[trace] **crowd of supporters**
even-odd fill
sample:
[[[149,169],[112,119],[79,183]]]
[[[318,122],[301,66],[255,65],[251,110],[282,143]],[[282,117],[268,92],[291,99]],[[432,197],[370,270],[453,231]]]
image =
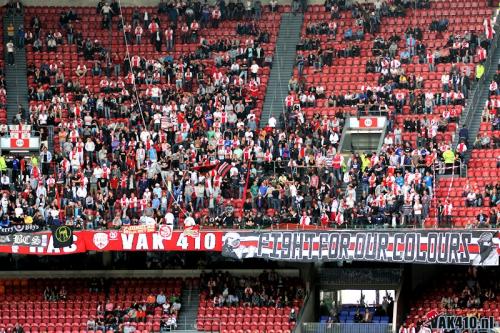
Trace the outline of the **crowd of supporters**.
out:
[[[474,148],[481,149],[495,149],[500,148],[500,137],[499,133],[500,129],[500,92],[499,88],[500,80],[500,72],[496,72],[494,79],[490,82],[489,89],[490,97],[483,111],[482,121],[487,124],[486,131],[479,133],[474,143]]]
[[[129,224],[168,223],[179,227],[186,216],[193,216],[198,224],[211,227],[258,228],[285,223],[324,226],[422,226],[430,208],[436,173],[451,173],[469,143],[466,129],[460,132],[462,143],[453,151],[450,142],[437,142],[437,134],[457,120],[470,86],[472,56],[477,53],[479,62],[484,61],[489,42],[470,33],[459,36],[450,35],[446,49],[429,51],[420,39],[419,28],[409,28],[403,37],[407,42],[407,49],[394,50],[394,42],[374,39],[373,58],[367,65],[367,72],[380,73],[378,85],[343,95],[328,94],[323,86],[309,87],[302,80],[303,65],[315,66],[319,70],[340,56],[355,56],[355,44],[349,50],[325,52],[316,45],[306,58],[299,50],[297,63],[299,78],[290,80],[290,93],[285,102],[287,109],[279,119],[270,118],[266,127],[259,128],[259,99],[263,73],[272,62],[272,55],[262,47],[270,41],[270,33],[258,26],[261,13],[277,9],[250,2],[226,4],[223,0],[211,6],[197,2],[161,4],[157,13],[134,11],[131,21],[122,16],[118,3],[101,1],[97,9],[102,18],[102,29],[119,27],[130,44],[152,43],[159,50],[171,50],[178,43],[198,43],[196,50],[175,58],[148,59],[138,54],[120,57],[72,26],[81,18],[70,9],[59,16],[60,31],[45,31],[43,17],[34,16],[27,28],[19,27],[18,47],[55,51],[60,44],[77,44],[79,58],[94,61],[91,69],[82,63],[69,78],[64,76],[64,62],[55,52],[53,61],[36,66],[29,63],[28,74],[33,83],[29,89],[30,108],[26,110],[21,107],[13,122],[31,125],[46,138],[50,127],[55,127],[56,149],[51,154],[46,141],[39,156],[24,159],[0,156],[3,196],[1,200],[2,226],[31,223],[43,226],[65,224],[80,229],[118,228]],[[345,158],[338,150],[345,115],[306,117],[302,109],[326,97],[332,106],[352,106],[360,116],[375,110],[389,115],[389,133],[380,152],[357,153]],[[328,1],[334,23],[338,11],[350,10],[363,33],[375,34],[383,16],[404,16],[405,3],[377,2],[372,13],[363,5],[347,6],[343,1]],[[451,63],[461,60],[442,76],[442,90],[431,93],[421,77],[405,74],[402,64],[414,61],[428,63],[433,71],[438,63]],[[241,20],[236,29],[242,39],[207,40],[199,35],[203,28],[216,27],[225,20]],[[394,119],[408,107],[412,113],[429,115],[416,121],[405,121],[403,129]],[[308,27],[308,34],[336,34],[336,26],[326,23]],[[402,130],[419,132],[418,145],[402,140]],[[98,89],[81,83],[87,77],[100,78]],[[429,6],[427,1],[416,1],[417,8]],[[444,203],[448,216],[452,215],[451,203]]]
[[[80,18],[70,10],[61,14],[60,25],[65,34],[57,42],[77,45],[79,56],[94,61],[92,69],[80,64],[70,77],[64,78],[64,63],[57,55],[51,63],[44,63],[38,68],[30,63],[27,74],[34,80],[29,92],[30,110],[20,109],[14,121],[46,132],[46,126],[55,126],[59,144],[54,155],[44,146],[40,155],[27,160],[1,157],[2,170],[10,169],[8,190],[3,199],[3,224],[34,223],[43,225],[66,224],[79,228],[93,229],[143,223],[152,219],[140,219],[145,216],[154,218],[154,222],[178,224],[184,217],[196,211],[209,210],[212,221],[220,218],[226,199],[240,199],[250,171],[257,174],[262,167],[249,169],[248,162],[253,159],[264,160],[264,152],[274,145],[270,138],[276,138],[278,133],[257,131],[256,103],[259,92],[263,67],[270,64],[271,58],[266,59],[262,44],[269,43],[269,33],[259,28],[260,7],[247,3],[245,8],[222,2],[212,7],[195,2],[188,4],[161,6],[158,15],[133,11],[132,22],[138,33],[144,26],[153,43],[166,36],[167,50],[174,46],[175,35],[189,23],[190,42],[200,42],[197,49],[176,59],[169,56],[159,59],[147,59],[138,55],[131,55],[121,59],[95,40],[84,37],[85,32],[73,30],[72,23]],[[206,26],[216,26],[220,20],[247,20],[248,24],[236,27],[243,40],[226,40],[208,41],[195,33]],[[26,32],[25,46],[45,50],[44,40],[60,33],[43,30],[43,18],[34,16]],[[116,22],[128,41],[130,23],[118,18],[119,4],[101,2],[97,9],[103,16],[103,29]],[[82,79],[90,76],[101,78],[97,92],[91,87],[81,85]],[[226,175],[215,172],[215,166],[227,161]],[[40,48],[34,43],[41,40]]]
[[[333,119],[321,119],[317,126],[334,133],[329,135],[334,172],[338,182],[343,182],[347,189],[344,195],[334,196],[332,211],[337,212],[330,217],[339,224],[358,225],[422,225],[429,211],[433,194],[435,174],[458,173],[457,164],[472,143],[469,139],[467,127],[459,131],[460,144],[454,150],[451,146],[451,141],[438,140],[438,134],[447,132],[456,125],[474,79],[472,61],[477,62],[475,78],[480,79],[484,73],[483,65],[491,42],[491,36],[479,36],[467,30],[463,35],[449,33],[446,45],[442,48],[430,49],[426,44],[421,29],[417,27],[408,27],[403,36],[393,35],[387,40],[379,36],[374,39],[372,50],[373,57],[366,62],[366,72],[379,74],[377,84],[373,86],[365,85],[358,91],[350,91],[341,95],[325,92],[323,85],[308,86],[303,76],[304,67],[309,66],[320,72],[323,66],[331,66],[337,57],[349,56],[359,57],[360,48],[354,43],[344,43],[345,49],[337,50],[330,43],[325,47],[313,35],[328,35],[335,40],[337,27],[333,19],[329,22],[309,23],[306,28],[307,38],[300,43],[297,57],[298,79],[289,80],[290,93],[285,102],[288,111],[286,120],[292,129],[303,124],[305,116],[302,108],[315,106],[318,99],[326,99],[329,107],[351,107],[356,116],[384,114],[388,116],[389,124],[383,147],[379,153],[354,154],[348,158],[336,153],[344,114],[340,110]],[[351,7],[353,18],[357,18],[359,31],[352,35],[363,39],[363,33],[376,31],[376,23],[382,16],[395,16],[386,10],[386,4],[382,2],[373,8],[369,5]],[[450,64],[450,70],[441,74],[441,89],[435,89],[418,74],[406,74],[405,69],[409,64],[427,64],[432,73],[438,64]],[[443,212],[440,225],[452,225],[453,208],[451,202],[442,202]],[[416,143],[402,140],[402,133],[417,133]],[[407,118],[398,124],[397,117],[407,113],[415,115],[425,115],[417,118]],[[352,40],[350,33],[348,28],[343,39]],[[400,48],[397,43],[404,39],[406,47]],[[444,27],[438,29],[444,34],[447,24],[438,23]],[[401,16],[404,16],[404,6],[400,3]],[[316,213],[316,221],[321,217]],[[362,191],[355,191],[361,187]]]
[[[221,272],[203,273],[200,277],[201,293],[203,297],[213,301],[213,307],[235,307],[239,306],[250,307],[272,307],[279,308],[292,307],[305,298],[305,290],[300,280],[301,279],[281,276],[274,271],[265,271],[257,277],[245,277],[234,276],[227,272]]]
[[[136,329],[137,323],[146,322],[150,317],[157,316],[161,318],[161,327],[170,330],[177,328],[177,318],[181,307],[181,303],[179,297],[174,295],[166,295],[161,291],[156,295],[150,294],[141,302],[135,302],[126,308],[122,308],[113,304],[113,302],[108,300],[99,304],[96,311],[97,315],[96,318],[90,318],[87,324],[88,329],[95,331],[99,330],[106,331],[111,330],[115,331],[128,332],[133,333]]]

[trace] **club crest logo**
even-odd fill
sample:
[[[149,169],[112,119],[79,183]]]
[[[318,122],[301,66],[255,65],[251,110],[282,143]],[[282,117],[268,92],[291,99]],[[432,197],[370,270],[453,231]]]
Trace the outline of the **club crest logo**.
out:
[[[161,238],[165,240],[170,240],[172,237],[172,227],[169,225],[160,225],[159,230],[158,232]]]
[[[109,240],[116,240],[118,239],[118,235],[119,235],[117,231],[110,231],[109,234]]]
[[[104,233],[95,233],[93,237],[93,242],[96,247],[101,250],[105,248],[108,245],[109,241],[108,234]]]

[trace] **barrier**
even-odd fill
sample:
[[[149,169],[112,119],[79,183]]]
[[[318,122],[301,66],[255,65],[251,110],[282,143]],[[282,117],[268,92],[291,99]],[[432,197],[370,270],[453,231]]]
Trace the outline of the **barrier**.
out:
[[[393,325],[388,323],[303,323],[300,328],[302,333],[391,333]]]

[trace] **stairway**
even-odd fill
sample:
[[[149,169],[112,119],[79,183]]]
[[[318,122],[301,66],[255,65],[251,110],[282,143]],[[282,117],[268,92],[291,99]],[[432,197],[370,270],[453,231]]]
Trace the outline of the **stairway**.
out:
[[[284,109],[284,102],[285,98],[288,94],[288,82],[293,72],[296,56],[296,45],[300,43],[300,36],[303,20],[303,14],[284,13],[281,19],[280,28],[276,46],[273,64],[270,74],[262,113],[260,119],[260,128],[268,126],[268,119],[272,116],[278,121]],[[280,127],[282,124],[278,124]]]
[[[46,127],[48,132],[47,135],[47,147],[49,151],[53,154],[54,154],[54,126],[52,125],[50,125]]]
[[[198,313],[199,301],[199,289],[183,289],[181,294],[182,306],[177,323],[178,324],[177,331],[192,332],[197,332],[196,327],[196,321]]]
[[[470,114],[466,114],[464,119],[460,118],[460,127],[465,124],[469,131],[469,139],[468,150],[464,157],[466,163],[470,160],[471,152],[473,148],[473,143],[479,132],[483,110],[489,98],[489,85],[493,78],[497,70],[497,67],[500,61],[500,47],[497,47],[491,55],[491,65],[487,68],[483,78],[484,79],[477,83],[475,89],[477,89],[476,94],[475,101],[468,106]],[[456,135],[454,146],[458,145],[458,135]]]
[[[6,53],[5,54],[5,74],[7,97],[7,120],[10,124],[18,111],[18,106],[22,105],[27,111],[28,107],[28,87],[27,78],[26,53],[24,48],[16,48],[14,55],[15,65],[8,65]],[[4,46],[8,41],[7,28],[10,23],[12,23],[15,29],[14,39],[16,36],[18,27],[22,24],[24,24],[24,16],[21,14],[17,14],[13,16],[8,16],[4,15],[3,20]]]

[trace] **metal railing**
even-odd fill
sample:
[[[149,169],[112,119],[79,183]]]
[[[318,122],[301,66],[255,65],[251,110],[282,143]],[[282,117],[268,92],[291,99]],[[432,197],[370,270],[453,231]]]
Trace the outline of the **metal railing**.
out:
[[[471,92],[472,96],[469,100],[468,106],[466,109],[466,113],[463,122],[459,122],[460,125],[464,125],[467,127],[469,127],[473,117],[478,110],[478,104],[481,97],[481,90],[480,86],[484,81],[491,66],[492,66],[493,56],[498,46],[499,32],[498,34],[500,23],[497,21],[494,27],[495,33],[490,45],[488,52],[489,53],[484,64],[485,71],[481,79],[475,83],[473,88]],[[460,129],[459,125],[457,129],[457,134],[455,139],[454,146],[458,145],[459,140],[458,136],[458,132]],[[479,111],[483,113],[482,106]],[[495,67],[498,64],[494,64]]]
[[[301,328],[301,333],[391,333],[393,325],[388,323],[303,323],[300,328]]]
[[[350,286],[357,285],[363,285],[368,286],[371,288],[375,287],[398,286],[401,284],[402,276],[402,269],[370,268],[358,268],[354,269],[343,267],[341,268],[330,268],[322,269],[319,274],[319,278],[321,285],[327,285],[339,289],[345,288],[346,289],[354,289]]]
[[[310,291],[307,291],[305,296],[303,304],[297,316],[297,324],[292,330],[293,333],[299,333],[300,331],[300,326],[302,325],[303,321],[303,316],[307,306],[308,306],[308,302],[310,298]]]

